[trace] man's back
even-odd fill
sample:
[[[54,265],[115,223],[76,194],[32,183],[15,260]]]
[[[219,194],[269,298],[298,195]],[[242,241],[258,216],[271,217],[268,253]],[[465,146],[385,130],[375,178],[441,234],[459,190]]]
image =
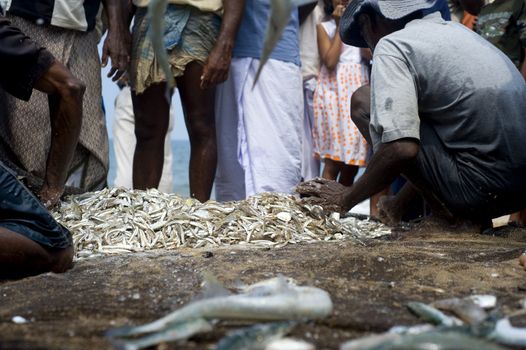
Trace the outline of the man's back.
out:
[[[526,168],[526,152],[520,151],[526,148],[526,139],[523,135],[526,125],[526,85],[516,68],[508,58],[492,45],[458,24],[442,20],[434,13],[422,20],[412,21],[403,29],[385,37],[379,42],[375,50],[373,72],[373,92],[381,89],[374,89],[375,76],[381,77],[389,74],[388,68],[393,66],[393,60],[402,62],[397,73],[392,76],[395,80],[398,73],[403,76],[410,75],[406,81],[413,81],[413,87],[410,83],[405,87],[416,92],[418,108],[408,112],[404,105],[407,102],[402,95],[400,106],[396,98],[392,100],[390,110],[398,111],[400,115],[417,112],[420,120],[432,126],[447,149],[456,155],[460,163],[469,166],[481,167],[489,171],[482,177],[500,183],[502,177],[512,173],[515,168]],[[374,98],[390,98],[381,92]]]

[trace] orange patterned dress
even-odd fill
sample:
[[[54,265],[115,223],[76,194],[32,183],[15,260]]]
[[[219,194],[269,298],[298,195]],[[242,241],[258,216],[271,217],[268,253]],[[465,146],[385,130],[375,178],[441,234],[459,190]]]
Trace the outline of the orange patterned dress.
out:
[[[368,149],[368,145],[351,119],[350,107],[351,97],[354,92],[363,85],[369,83],[368,66],[362,62],[359,48],[349,46],[344,44],[337,68],[331,72],[323,65],[320,71],[317,87],[314,96],[314,121],[313,136],[316,155],[323,159],[330,159],[357,166],[365,166]],[[332,20],[320,23],[332,39],[336,32],[336,23]]]

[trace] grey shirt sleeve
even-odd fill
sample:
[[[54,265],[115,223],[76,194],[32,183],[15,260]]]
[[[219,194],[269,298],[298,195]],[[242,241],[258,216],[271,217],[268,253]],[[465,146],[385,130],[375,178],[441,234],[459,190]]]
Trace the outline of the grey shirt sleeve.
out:
[[[406,138],[420,139],[420,120],[418,112],[418,102],[417,89],[414,77],[407,64],[403,59],[396,56],[382,53],[375,54],[373,64],[371,92],[371,111],[370,132],[375,152],[381,143],[388,143],[399,139]]]

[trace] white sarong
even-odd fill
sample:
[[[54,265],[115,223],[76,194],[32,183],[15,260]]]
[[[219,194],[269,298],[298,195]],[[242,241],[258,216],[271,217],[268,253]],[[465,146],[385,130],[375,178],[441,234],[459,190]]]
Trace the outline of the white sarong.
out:
[[[113,186],[118,187],[123,187],[131,189],[133,184],[132,179],[132,173],[134,152],[136,144],[135,129],[135,121],[131,96],[131,92],[129,87],[124,87],[116,98],[114,114],[113,135],[113,146],[115,154],[116,164],[116,175]],[[162,192],[169,193],[173,192],[172,160],[171,133],[173,126],[173,116],[171,112],[169,126],[165,141],[163,170],[158,189]]]
[[[249,196],[263,192],[272,192],[291,193],[296,185],[300,182],[303,152],[302,146],[303,134],[303,110],[302,81],[300,68],[294,64],[271,59],[266,64],[257,83],[253,88],[255,75],[259,65],[259,60],[252,58],[233,58],[231,65],[229,79],[218,87],[216,98],[216,125],[218,144],[218,166],[215,185],[216,199],[220,201],[241,200]]]
[[[315,156],[312,129],[314,125],[314,109],[313,102],[314,92],[316,88],[317,81],[316,77],[303,81],[304,112],[304,128],[303,151],[302,174],[303,181],[311,180],[320,176],[320,160]]]

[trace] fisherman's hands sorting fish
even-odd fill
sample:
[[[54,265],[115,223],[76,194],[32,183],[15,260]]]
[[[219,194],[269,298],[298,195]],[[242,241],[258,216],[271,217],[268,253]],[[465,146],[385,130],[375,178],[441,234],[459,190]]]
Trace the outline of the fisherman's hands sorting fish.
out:
[[[306,204],[315,205],[319,205],[327,211],[336,212],[347,212],[350,208],[345,207],[344,197],[343,195],[346,189],[346,187],[337,182],[321,178],[314,179],[314,180],[302,183],[296,187],[296,192],[299,193],[303,198],[303,202]]]

